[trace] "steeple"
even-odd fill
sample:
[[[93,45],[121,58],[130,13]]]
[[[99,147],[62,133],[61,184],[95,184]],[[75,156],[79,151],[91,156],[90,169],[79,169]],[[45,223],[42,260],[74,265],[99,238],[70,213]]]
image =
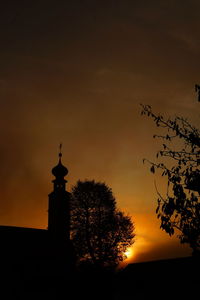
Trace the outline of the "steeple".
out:
[[[68,173],[68,169],[64,166],[63,166],[61,161],[62,155],[61,148],[62,150],[62,144],[60,144],[59,161],[57,165],[52,169],[52,173],[55,177],[54,181],[53,179],[54,187],[54,191],[57,190],[65,189],[65,183],[67,182],[64,178]]]
[[[60,144],[59,160],[57,165],[52,169],[52,173],[56,178],[52,181],[54,185],[53,190],[49,195],[49,199],[48,222],[48,229],[51,233],[53,235],[57,238],[70,239],[70,193],[66,191],[66,182],[65,177],[68,173],[68,169],[63,165],[61,160],[62,158],[62,154],[61,150],[62,148],[62,144]]]

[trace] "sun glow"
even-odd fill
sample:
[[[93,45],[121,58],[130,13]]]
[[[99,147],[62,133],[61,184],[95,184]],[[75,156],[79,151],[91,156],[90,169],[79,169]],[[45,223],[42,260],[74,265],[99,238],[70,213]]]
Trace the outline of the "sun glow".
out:
[[[126,260],[132,258],[134,254],[133,249],[134,248],[129,247],[124,254],[125,254],[127,258],[126,259]]]

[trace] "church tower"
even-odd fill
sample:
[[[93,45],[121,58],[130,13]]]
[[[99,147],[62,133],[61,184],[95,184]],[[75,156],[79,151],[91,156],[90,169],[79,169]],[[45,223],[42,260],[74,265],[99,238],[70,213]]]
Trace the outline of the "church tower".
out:
[[[61,149],[61,144],[60,146],[59,161],[57,165],[52,169],[52,174],[56,177],[53,181],[53,191],[49,194],[49,198],[48,221],[48,230],[53,237],[60,239],[70,240],[70,193],[66,191],[66,181],[64,177],[68,174],[67,168],[62,164],[61,160],[62,156]]]

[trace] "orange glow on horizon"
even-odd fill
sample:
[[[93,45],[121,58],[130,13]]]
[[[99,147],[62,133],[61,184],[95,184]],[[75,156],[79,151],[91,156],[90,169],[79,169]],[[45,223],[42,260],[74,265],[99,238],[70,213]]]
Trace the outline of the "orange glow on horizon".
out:
[[[129,247],[129,249],[128,247],[125,253],[125,254],[127,258],[125,259],[126,261],[132,258],[133,258],[134,254],[134,251],[132,247]]]

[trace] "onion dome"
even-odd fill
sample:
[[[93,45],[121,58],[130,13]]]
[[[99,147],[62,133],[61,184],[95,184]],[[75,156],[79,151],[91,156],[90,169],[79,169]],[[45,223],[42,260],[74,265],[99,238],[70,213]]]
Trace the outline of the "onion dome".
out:
[[[53,168],[52,170],[52,174],[57,178],[64,178],[68,173],[68,169],[64,166],[62,165],[61,160],[62,154],[60,151],[59,156],[59,161],[58,165]]]

